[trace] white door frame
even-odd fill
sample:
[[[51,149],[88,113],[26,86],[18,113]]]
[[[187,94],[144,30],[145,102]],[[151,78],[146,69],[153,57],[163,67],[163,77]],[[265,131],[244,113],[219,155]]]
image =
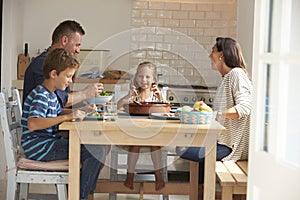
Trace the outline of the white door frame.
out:
[[[300,2],[297,0],[256,0],[255,5],[254,36],[253,55],[253,72],[254,98],[251,129],[249,159],[248,200],[280,200],[284,199],[291,200],[300,200],[300,194],[299,185],[300,175],[300,128],[296,121],[300,124],[300,103],[296,103],[296,99],[300,99],[300,48],[296,49],[294,43],[298,42],[299,47],[300,41],[295,35],[300,35],[300,24],[294,27],[296,19],[300,17]],[[269,14],[270,9],[272,10],[272,15]]]

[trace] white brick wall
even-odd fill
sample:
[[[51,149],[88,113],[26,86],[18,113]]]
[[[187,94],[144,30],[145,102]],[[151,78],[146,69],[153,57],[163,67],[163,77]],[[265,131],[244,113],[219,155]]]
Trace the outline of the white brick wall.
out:
[[[174,0],[169,2],[156,0],[155,1],[147,0],[134,0],[132,8],[131,23],[132,28],[147,28],[142,31],[137,31],[132,34],[132,45],[134,53],[131,54],[130,67],[135,68],[139,62],[146,61],[151,61],[158,65],[158,72],[162,74],[159,78],[159,83],[202,85],[213,86],[218,85],[220,80],[219,75],[216,71],[211,69],[208,56],[214,43],[216,37],[220,36],[236,38],[237,8],[237,0],[214,0],[210,1],[204,0],[190,0],[185,3]]]

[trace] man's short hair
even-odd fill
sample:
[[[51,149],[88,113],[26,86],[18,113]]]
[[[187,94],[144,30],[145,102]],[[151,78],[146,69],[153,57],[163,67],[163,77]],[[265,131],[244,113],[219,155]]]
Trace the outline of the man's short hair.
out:
[[[77,32],[83,36],[85,33],[85,32],[82,26],[77,22],[73,20],[68,20],[61,22],[55,29],[52,35],[52,44],[59,42],[60,38],[64,36],[71,37],[71,34],[73,34]]]

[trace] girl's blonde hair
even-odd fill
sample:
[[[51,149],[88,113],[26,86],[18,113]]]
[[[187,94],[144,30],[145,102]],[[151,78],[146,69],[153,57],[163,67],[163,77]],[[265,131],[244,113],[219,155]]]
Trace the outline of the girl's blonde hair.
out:
[[[134,86],[138,86],[137,81],[136,83],[136,78],[140,69],[144,67],[148,67],[152,72],[152,76],[154,77],[154,82],[157,83],[157,69],[156,65],[151,62],[143,62],[138,65],[138,66],[133,80]]]

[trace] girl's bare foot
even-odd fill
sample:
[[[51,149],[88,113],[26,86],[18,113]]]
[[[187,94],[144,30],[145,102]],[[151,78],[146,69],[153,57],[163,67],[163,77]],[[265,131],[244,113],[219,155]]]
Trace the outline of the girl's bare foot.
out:
[[[124,182],[124,186],[132,190],[134,189],[133,183],[134,181],[134,173],[127,173],[127,177],[125,181]]]
[[[156,179],[155,186],[156,191],[160,190],[165,187],[165,183],[164,180],[159,181],[157,180]]]
[[[160,171],[156,171],[155,174],[155,180],[156,178],[155,185],[155,189],[156,191],[160,190],[165,187],[165,183],[161,173]]]

